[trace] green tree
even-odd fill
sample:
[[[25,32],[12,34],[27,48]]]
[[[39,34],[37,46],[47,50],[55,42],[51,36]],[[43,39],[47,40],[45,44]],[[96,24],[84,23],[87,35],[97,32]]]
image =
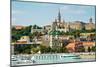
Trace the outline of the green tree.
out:
[[[31,31],[31,26],[32,25],[28,26],[19,30],[18,30],[13,27],[12,27],[11,31],[12,37],[11,35],[12,41],[13,42],[15,42],[21,38],[21,36],[29,36]]]
[[[88,48],[88,52],[91,52],[91,48],[89,46]]]
[[[97,51],[96,50],[96,46],[93,46],[92,49],[93,52]]]
[[[41,53],[46,53],[46,46],[44,46],[40,45],[40,49]]]
[[[74,32],[74,37],[76,38],[80,37],[80,32],[81,31],[77,30]]]
[[[31,49],[32,53],[37,53],[39,50],[39,48],[34,48],[34,47]]]
[[[31,54],[31,50],[29,49],[25,49],[24,52],[26,54]]]

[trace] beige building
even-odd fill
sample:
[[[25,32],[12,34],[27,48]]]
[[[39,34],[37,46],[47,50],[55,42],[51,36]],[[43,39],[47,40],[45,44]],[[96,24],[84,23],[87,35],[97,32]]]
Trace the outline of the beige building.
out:
[[[87,23],[80,21],[67,22],[61,19],[61,15],[59,10],[58,15],[58,19],[54,19],[56,20],[52,23],[52,30],[56,30],[55,29],[59,31],[67,32],[68,31],[69,32],[71,30],[80,30],[84,29],[89,30],[95,29],[95,24],[92,19],[93,18],[90,18],[88,23]]]
[[[87,30],[95,29],[95,25],[92,20],[92,18],[90,18],[89,21],[90,22],[86,24],[85,27]]]
[[[70,24],[70,28],[74,30],[74,29],[77,30],[82,30],[84,27],[84,23],[80,21],[74,21],[74,22]]]
[[[93,23],[89,23],[85,25],[86,30],[90,30],[95,29],[95,24]]]

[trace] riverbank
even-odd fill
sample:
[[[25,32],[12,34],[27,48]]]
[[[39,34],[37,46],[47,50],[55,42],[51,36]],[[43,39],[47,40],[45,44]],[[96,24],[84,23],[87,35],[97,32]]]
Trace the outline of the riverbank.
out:
[[[80,55],[80,58],[85,59],[92,59],[96,57],[97,56],[89,54],[87,55],[88,54],[86,54]]]

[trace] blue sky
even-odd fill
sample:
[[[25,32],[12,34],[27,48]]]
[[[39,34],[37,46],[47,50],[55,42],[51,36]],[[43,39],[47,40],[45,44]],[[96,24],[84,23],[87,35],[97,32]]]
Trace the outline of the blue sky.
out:
[[[92,17],[94,22],[95,22],[95,7],[93,6],[75,5],[73,5],[65,4],[67,5],[63,4],[58,4],[44,3],[28,2],[12,1],[12,24],[15,25],[32,25],[36,24],[40,26],[51,24],[55,19],[55,17],[56,19],[58,14],[59,8],[61,13],[62,19],[63,19],[67,22],[78,21],[82,21],[87,23],[88,22],[90,17]]]

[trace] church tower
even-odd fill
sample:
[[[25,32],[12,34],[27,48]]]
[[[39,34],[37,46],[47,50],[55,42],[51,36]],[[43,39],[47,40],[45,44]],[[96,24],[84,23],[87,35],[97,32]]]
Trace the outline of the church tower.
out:
[[[61,15],[60,10],[59,8],[58,17],[58,22],[61,22]]]

